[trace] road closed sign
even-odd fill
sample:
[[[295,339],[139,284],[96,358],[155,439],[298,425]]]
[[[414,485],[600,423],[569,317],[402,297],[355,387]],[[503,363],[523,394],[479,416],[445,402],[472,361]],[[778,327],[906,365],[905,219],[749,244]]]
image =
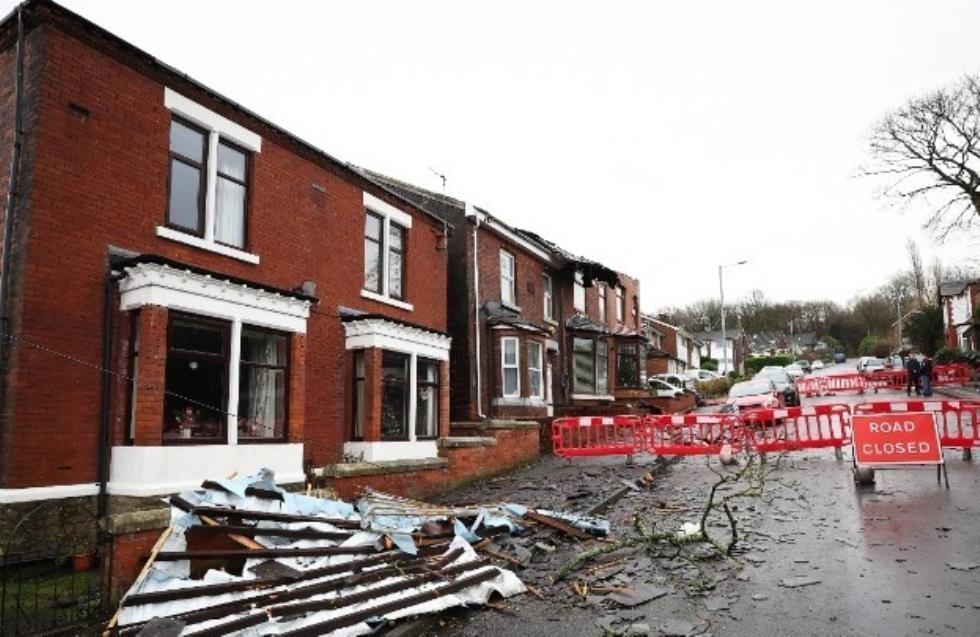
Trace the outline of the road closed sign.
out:
[[[892,413],[890,414],[856,415],[851,418],[855,464],[871,466],[914,464],[925,465],[943,463],[940,442],[933,415],[929,413]]]

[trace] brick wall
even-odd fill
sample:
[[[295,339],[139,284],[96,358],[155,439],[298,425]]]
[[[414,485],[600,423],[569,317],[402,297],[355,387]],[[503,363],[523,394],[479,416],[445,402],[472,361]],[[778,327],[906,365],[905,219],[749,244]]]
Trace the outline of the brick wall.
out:
[[[312,309],[305,343],[293,353],[306,357],[306,386],[294,388],[289,404],[301,406],[290,416],[291,426],[302,429],[310,459],[319,464],[337,459],[352,415],[345,385],[350,359],[344,350],[338,306],[345,306],[402,320],[440,331],[446,331],[446,250],[439,244],[445,226],[263,124],[178,78],[165,78],[160,70],[109,51],[114,45],[44,24],[30,33],[32,65],[44,54],[44,78],[30,77],[30,91],[37,96],[36,125],[30,128],[37,159],[26,171],[32,181],[29,216],[17,235],[31,244],[15,244],[16,256],[23,260],[13,287],[17,309],[14,326],[22,339],[59,353],[21,346],[12,351],[14,370],[10,376],[8,410],[2,429],[4,452],[0,488],[94,481],[99,417],[100,373],[89,366],[100,362],[103,294],[109,245],[139,253],[150,253],[258,283],[292,290],[308,279],[316,283],[320,304]],[[255,265],[157,237],[156,228],[165,222],[170,114],[163,105],[164,84],[263,137],[262,150],[252,158],[248,210],[248,250],[262,259]],[[414,215],[414,224],[407,237],[406,299],[415,306],[412,312],[362,298],[364,213],[361,194],[365,189]],[[123,438],[127,420],[125,390],[113,392],[115,439]],[[124,362],[128,341],[116,341],[112,360]],[[128,326],[128,316],[118,314],[116,324]]]

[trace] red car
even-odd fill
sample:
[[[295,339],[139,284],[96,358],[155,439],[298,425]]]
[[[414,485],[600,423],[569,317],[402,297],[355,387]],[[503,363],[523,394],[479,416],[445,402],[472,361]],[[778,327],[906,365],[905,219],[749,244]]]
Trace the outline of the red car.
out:
[[[753,409],[773,409],[785,407],[785,398],[783,393],[779,391],[772,380],[765,378],[751,380],[737,383],[730,389],[728,399],[722,409],[723,412],[738,412]]]

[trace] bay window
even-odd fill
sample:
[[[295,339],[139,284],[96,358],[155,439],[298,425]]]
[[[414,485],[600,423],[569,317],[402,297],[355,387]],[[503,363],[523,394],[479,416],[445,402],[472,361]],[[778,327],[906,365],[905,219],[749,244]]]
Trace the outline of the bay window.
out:
[[[439,365],[437,361],[419,359],[417,364],[416,389],[416,418],[415,427],[416,439],[435,438],[438,431],[439,389]]]
[[[382,354],[382,374],[381,383],[382,387],[381,412],[381,440],[408,440],[409,386],[409,355],[385,350]]]
[[[608,394],[608,345],[605,341],[600,339],[574,337],[573,342],[573,393],[579,394],[604,396]]]
[[[516,270],[515,259],[513,255],[501,249],[499,253],[500,261],[500,273],[501,301],[507,305],[514,306],[517,304],[516,295]]]
[[[354,405],[353,440],[359,440],[363,439],[364,427],[365,397],[365,384],[366,380],[365,373],[364,350],[359,350],[354,352],[354,389],[353,393]]]
[[[284,334],[260,328],[243,326],[240,349],[238,426],[238,437],[239,441],[254,440],[282,440],[285,436],[288,376],[288,358],[289,338]]]
[[[228,355],[230,326],[228,322],[175,313],[169,323],[165,382],[163,440],[167,442],[225,442],[225,437]]]
[[[502,390],[503,397],[520,397],[519,363],[519,340],[515,337],[503,337],[501,341]]]
[[[285,439],[287,413],[289,336],[267,329],[243,325],[238,343],[239,360],[233,360],[232,335],[235,331],[231,322],[175,312],[170,319],[165,380],[163,438],[166,442],[222,443],[229,441],[227,430],[230,365],[237,365],[238,376],[237,423],[237,441],[272,441]]]
[[[528,346],[528,365],[529,397],[544,399],[543,369],[543,347],[542,343],[532,342]]]
[[[617,387],[631,388],[637,388],[641,387],[641,381],[640,348],[638,344],[634,343],[621,343],[617,346],[616,353],[616,383]]]

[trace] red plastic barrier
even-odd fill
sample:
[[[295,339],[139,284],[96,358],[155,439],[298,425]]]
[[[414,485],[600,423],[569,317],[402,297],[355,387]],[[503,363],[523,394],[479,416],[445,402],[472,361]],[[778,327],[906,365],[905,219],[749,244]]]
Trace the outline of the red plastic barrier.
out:
[[[874,389],[876,392],[880,390],[904,390],[907,385],[907,371],[903,369],[896,370],[879,370],[865,374],[866,384]]]
[[[649,452],[659,455],[717,455],[725,444],[730,444],[734,453],[740,450],[743,444],[742,424],[736,415],[704,414],[687,414],[685,415],[665,415],[649,416],[644,419],[648,437],[646,448]]]
[[[850,415],[850,406],[841,404],[829,404],[816,406],[778,409],[763,409],[746,411],[741,416],[746,438],[746,443],[750,448],[762,453],[833,447],[839,449],[851,442]]]
[[[848,374],[830,375],[822,377],[820,380],[825,380],[825,386],[824,395],[834,395],[838,393],[852,391],[862,394],[866,391],[867,381],[864,375],[857,373],[850,373]]]
[[[961,364],[952,364],[948,365],[938,365],[933,368],[933,386],[950,385],[961,385],[968,384],[972,378],[972,371],[969,366]]]
[[[646,439],[643,421],[639,416],[629,415],[625,416],[595,417],[571,417],[555,419],[552,424],[552,442],[555,455],[566,458],[582,456],[631,455],[643,450]]]
[[[798,379],[795,384],[798,394],[802,397],[810,397],[824,395],[827,387],[825,375],[819,377],[806,377]]]
[[[882,401],[858,404],[853,406],[853,415],[882,413],[923,412],[934,412],[939,427],[941,444],[945,448],[969,448],[980,445],[980,403],[961,401]]]

